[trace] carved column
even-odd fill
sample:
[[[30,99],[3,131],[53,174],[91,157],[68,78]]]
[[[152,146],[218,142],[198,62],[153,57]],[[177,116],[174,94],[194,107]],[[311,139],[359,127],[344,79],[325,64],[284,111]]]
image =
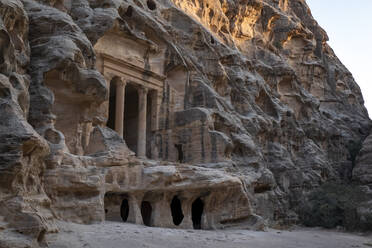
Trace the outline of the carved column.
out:
[[[106,73],[105,75],[104,73],[105,82],[106,80],[106,85],[108,88],[109,90],[110,88],[110,83],[114,76],[111,74]]]
[[[116,103],[115,122],[115,129],[118,134],[122,137],[123,137],[124,123],[124,111],[125,95],[125,91],[126,83],[123,79],[120,79],[116,80]]]
[[[114,76],[112,74],[106,73],[105,72],[104,76],[106,83],[107,88],[108,90],[107,95],[108,93],[108,101],[106,101],[99,107],[101,108],[103,113],[106,120],[105,123],[102,124],[106,126],[109,118],[109,106],[110,88],[111,80],[112,80]]]
[[[139,88],[138,93],[139,98],[138,99],[138,108],[139,106],[138,113],[139,111],[138,120],[138,131],[137,150],[137,156],[142,158],[146,157],[146,125],[147,119],[146,121],[147,107],[147,95],[148,89],[146,88]]]

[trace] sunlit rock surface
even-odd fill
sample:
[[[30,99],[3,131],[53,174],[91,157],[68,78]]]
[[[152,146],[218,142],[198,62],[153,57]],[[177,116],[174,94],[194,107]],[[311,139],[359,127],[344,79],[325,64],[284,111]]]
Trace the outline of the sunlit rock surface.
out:
[[[54,219],[89,224],[111,219],[161,227],[207,229],[231,227],[262,229],[266,226],[299,223],[298,210],[306,201],[306,194],[328,180],[346,182],[356,178],[362,184],[371,184],[368,178],[368,139],[361,157],[357,158],[361,145],[370,132],[371,125],[360,90],[349,71],[343,66],[327,43],[328,37],[312,16],[305,2],[301,0],[192,1],[176,0],[148,1],[94,0],[0,0],[0,141],[0,247],[36,247],[43,242],[45,234],[57,231]]]

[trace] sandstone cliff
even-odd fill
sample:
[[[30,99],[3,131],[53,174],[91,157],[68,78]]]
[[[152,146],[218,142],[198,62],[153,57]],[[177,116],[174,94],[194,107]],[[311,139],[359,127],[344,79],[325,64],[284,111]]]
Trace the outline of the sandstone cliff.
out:
[[[369,133],[371,125],[360,90],[350,73],[338,59],[327,43],[328,38],[324,30],[317,24],[304,0],[250,0],[234,1],[198,0],[192,1],[172,0],[0,0],[0,198],[0,247],[37,247],[46,233],[58,230],[53,221],[57,219],[82,223],[91,223],[119,217],[132,222],[165,227],[212,228],[239,226],[261,228],[266,225],[299,223],[299,211],[308,194],[326,181],[346,182],[351,180],[356,158],[362,143]],[[370,168],[359,165],[353,176],[363,183],[371,183],[366,175]],[[203,210],[197,222],[193,211],[198,205]],[[369,156],[365,147],[359,161]],[[126,215],[120,209],[120,205],[130,210]],[[180,211],[173,211],[175,204]]]
[[[353,179],[359,186],[360,184],[362,189],[364,194],[365,194],[365,198],[361,201],[356,210],[357,214],[357,218],[359,219],[359,225],[364,226],[366,230],[371,230],[372,226],[372,165],[372,135],[369,135],[362,145],[362,148],[357,156],[356,165],[353,170]]]

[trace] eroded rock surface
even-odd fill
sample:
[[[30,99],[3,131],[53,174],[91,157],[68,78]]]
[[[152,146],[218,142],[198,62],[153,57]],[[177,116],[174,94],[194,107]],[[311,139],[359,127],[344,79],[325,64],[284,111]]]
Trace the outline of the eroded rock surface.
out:
[[[364,142],[362,146],[362,148],[358,155],[355,168],[354,167],[353,174],[353,179],[359,182],[359,183],[367,185],[372,186],[372,135],[370,135]]]
[[[35,247],[43,242],[45,233],[56,231],[54,219],[84,223],[102,222],[106,219],[127,221],[149,225],[178,228],[215,228],[237,226],[261,229],[268,225],[299,223],[298,211],[307,194],[326,181],[346,182],[355,179],[370,185],[368,159],[370,138],[366,140],[358,160],[357,155],[364,140],[369,134],[371,125],[359,87],[328,45],[326,33],[313,18],[305,2],[301,0],[194,1],[168,0],[96,0],[0,0],[0,138],[0,246],[5,247]]]
[[[366,194],[366,198],[360,204],[357,209],[357,217],[360,221],[361,225],[365,226],[365,229],[372,229],[372,135],[369,135],[362,145],[362,148],[359,153],[356,160],[356,165],[353,170],[353,180],[359,185],[361,185],[362,191]]]

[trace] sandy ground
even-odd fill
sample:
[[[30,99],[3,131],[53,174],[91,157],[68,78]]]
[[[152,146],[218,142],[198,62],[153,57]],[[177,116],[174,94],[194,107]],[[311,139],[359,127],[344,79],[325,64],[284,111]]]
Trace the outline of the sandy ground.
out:
[[[60,233],[48,235],[46,239],[49,247],[54,248],[135,248],[139,247],[144,248],[252,248],[342,248],[365,248],[372,247],[372,235],[354,234],[321,229],[307,228],[297,228],[291,231],[281,231],[272,229],[266,232],[260,232],[244,230],[217,230],[213,231],[197,230],[188,230],[157,228],[147,227],[138,225],[116,222],[108,222],[101,224],[87,225],[83,225],[60,222]]]

